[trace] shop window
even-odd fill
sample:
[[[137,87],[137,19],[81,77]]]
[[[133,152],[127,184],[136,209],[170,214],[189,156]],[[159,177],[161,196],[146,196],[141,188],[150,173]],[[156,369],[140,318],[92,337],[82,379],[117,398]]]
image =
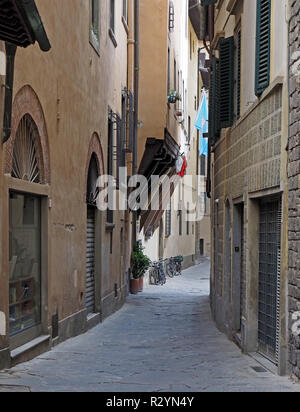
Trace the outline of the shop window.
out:
[[[9,227],[9,304],[10,310],[9,314],[10,334],[15,335],[41,323],[41,202],[39,197],[31,195],[26,195],[13,192],[10,195],[9,210],[10,214]]]

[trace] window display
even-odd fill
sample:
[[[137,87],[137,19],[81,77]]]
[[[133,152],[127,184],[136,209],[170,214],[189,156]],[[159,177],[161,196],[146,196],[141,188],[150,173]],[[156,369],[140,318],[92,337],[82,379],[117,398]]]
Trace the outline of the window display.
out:
[[[40,210],[40,199],[33,195],[14,193],[10,193],[10,229],[9,233],[10,249],[9,264],[10,276],[9,291],[10,313],[10,334],[13,335],[39,324],[41,320],[41,233]]]

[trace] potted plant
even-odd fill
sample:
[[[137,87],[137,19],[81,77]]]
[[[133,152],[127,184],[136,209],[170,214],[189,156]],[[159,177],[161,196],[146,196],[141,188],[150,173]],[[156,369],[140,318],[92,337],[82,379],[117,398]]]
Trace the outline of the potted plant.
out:
[[[143,290],[143,278],[146,272],[151,265],[151,260],[143,253],[143,248],[140,243],[137,243],[132,253],[131,262],[131,273],[130,290],[132,294],[137,294],[138,292]]]
[[[181,101],[181,96],[178,92],[174,90],[170,90],[169,94],[168,95],[168,103],[174,104],[178,101]]]

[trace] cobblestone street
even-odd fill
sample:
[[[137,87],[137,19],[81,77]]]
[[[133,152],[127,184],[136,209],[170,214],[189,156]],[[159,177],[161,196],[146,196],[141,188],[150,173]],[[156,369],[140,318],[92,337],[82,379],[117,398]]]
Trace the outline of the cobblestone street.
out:
[[[125,306],[102,324],[83,335],[68,341],[28,363],[22,364],[9,371],[0,372],[0,391],[51,391],[150,392],[233,391],[300,391],[300,385],[293,383],[287,378],[278,377],[269,371],[257,372],[252,368],[260,365],[253,359],[241,353],[237,347],[218,332],[211,318],[209,308],[209,264],[206,260],[199,266],[186,270],[181,278],[168,279],[167,285],[163,287],[147,286],[144,293],[137,296],[130,296]]]

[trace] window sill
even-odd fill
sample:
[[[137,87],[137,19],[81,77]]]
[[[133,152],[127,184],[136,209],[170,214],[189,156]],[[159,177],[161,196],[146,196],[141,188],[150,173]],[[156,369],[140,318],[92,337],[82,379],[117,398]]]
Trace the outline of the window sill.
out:
[[[117,43],[117,39],[116,41],[115,35],[112,29],[110,27],[109,32],[109,36],[115,48],[116,48],[118,44]]]
[[[125,16],[122,16],[122,22],[124,27],[127,34],[128,36],[129,32],[129,28],[126,20],[124,17]]]

